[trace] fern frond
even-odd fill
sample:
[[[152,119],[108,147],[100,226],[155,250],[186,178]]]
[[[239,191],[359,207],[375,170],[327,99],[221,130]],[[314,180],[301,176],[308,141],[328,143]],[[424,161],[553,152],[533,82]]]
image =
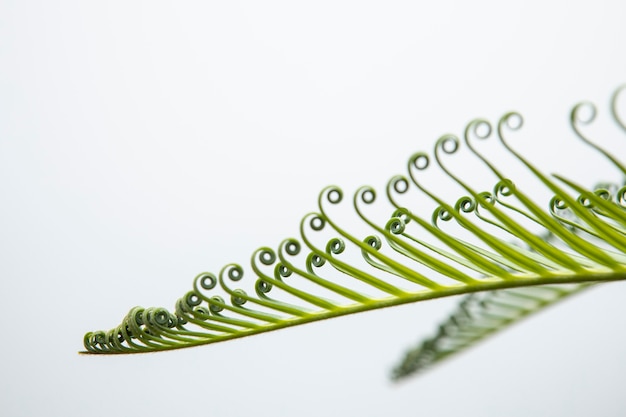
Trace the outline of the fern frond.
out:
[[[505,140],[505,131],[521,129],[522,115],[507,112],[494,128],[485,120],[477,118],[466,127],[462,141],[454,135],[444,135],[437,141],[433,156],[421,151],[408,160],[407,175],[394,177],[388,182],[385,195],[393,208],[391,218],[381,222],[370,219],[365,210],[377,201],[377,192],[371,187],[360,187],[352,198],[352,208],[367,232],[357,234],[347,229],[360,229],[350,221],[341,222],[334,213],[346,205],[343,191],[334,185],[326,188],[319,194],[317,211],[307,214],[300,223],[300,237],[284,239],[276,249],[261,247],[253,253],[249,269],[237,264],[225,265],[218,274],[202,273],[194,278],[193,289],[176,301],[174,312],[161,308],[134,307],[114,329],[87,333],[83,338],[87,353],[133,353],[176,349],[218,342],[353,313],[454,295],[499,291],[494,294],[471,298],[489,304],[509,290],[543,285],[545,289],[572,283],[577,288],[591,283],[626,279],[626,186],[613,186],[591,191],[562,176],[547,176],[513,149]],[[536,202],[529,192],[509,179],[472,145],[474,138],[486,139],[493,134],[501,143],[554,197],[550,201]],[[491,192],[479,190],[453,174],[442,162],[442,155],[458,152],[463,143],[493,174],[497,182]],[[420,174],[436,164],[468,194],[453,202],[438,196],[419,181]],[[398,201],[407,197],[412,187],[438,206],[430,216],[418,213]],[[435,344],[434,355],[444,357],[468,344],[460,339],[445,339],[443,333]],[[593,145],[606,156],[608,161],[626,174],[621,163],[609,153]],[[612,113],[619,126],[625,129],[615,104],[621,87],[614,95]],[[577,134],[582,137],[577,127],[577,113],[571,118]]]
[[[518,322],[523,319],[588,288],[595,284],[585,283],[526,287],[471,294],[465,297],[454,312],[439,326],[434,336],[423,341],[405,354],[402,360],[392,371],[392,379],[397,380],[421,373],[453,355],[458,354],[482,340]]]

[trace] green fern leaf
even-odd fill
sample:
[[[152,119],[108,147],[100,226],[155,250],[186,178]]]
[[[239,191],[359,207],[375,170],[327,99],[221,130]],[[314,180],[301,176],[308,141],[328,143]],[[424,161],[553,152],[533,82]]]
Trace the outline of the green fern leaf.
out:
[[[435,335],[423,341],[407,352],[401,361],[392,371],[392,379],[397,380],[421,373],[453,355],[458,354],[482,340],[508,327],[517,322],[581,291],[595,284],[585,283],[526,287],[471,294],[463,299],[456,310],[439,326]]]
[[[526,294],[531,298],[547,288],[566,295],[594,283],[626,279],[626,186],[612,185],[591,191],[562,176],[547,176],[507,144],[505,133],[521,129],[522,119],[518,113],[506,113],[494,128],[484,119],[473,120],[465,130],[462,141],[454,135],[444,135],[436,142],[434,154],[416,153],[408,160],[407,175],[393,177],[387,184],[385,195],[393,208],[389,220],[375,221],[365,212],[378,201],[373,187],[362,187],[354,194],[351,205],[359,222],[336,220],[346,205],[343,191],[334,185],[326,188],[319,194],[317,211],[306,215],[300,223],[300,237],[284,239],[276,249],[262,247],[253,253],[249,269],[237,264],[225,265],[218,274],[202,273],[193,280],[193,289],[175,302],[175,309],[134,307],[112,330],[89,332],[84,337],[85,353],[136,353],[176,349],[213,343],[364,311],[455,295],[474,294],[461,308],[476,302],[484,306],[497,306],[502,295]],[[418,367],[406,366],[404,372],[422,368],[466,347],[543,305],[563,296],[536,300],[534,305],[495,320],[491,316],[503,313],[483,310],[478,321],[466,321],[454,338],[445,330],[420,349]],[[485,139],[495,135],[504,147],[553,197],[550,201],[536,202],[529,192],[510,180],[472,145],[476,138]],[[443,163],[443,155],[457,152],[463,145],[496,177],[493,191],[480,191],[451,172]],[[444,199],[425,187],[419,180],[421,174],[436,164],[467,194],[455,201]],[[399,202],[410,195],[411,188],[428,197],[437,206],[430,216],[424,216]],[[580,105],[572,112],[572,123],[578,136],[607,157],[607,161],[626,175],[623,165],[612,155],[583,136],[578,129]],[[626,129],[616,109],[617,96],[626,86],[622,86],[613,96],[612,114],[619,127]],[[365,226],[368,232],[349,232]]]

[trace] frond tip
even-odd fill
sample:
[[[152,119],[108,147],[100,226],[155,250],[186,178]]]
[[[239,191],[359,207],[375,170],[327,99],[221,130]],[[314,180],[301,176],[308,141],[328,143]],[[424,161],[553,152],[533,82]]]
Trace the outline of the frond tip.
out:
[[[568,288],[583,288],[589,283],[626,279],[626,189],[623,180],[590,190],[563,176],[547,176],[514,149],[505,141],[505,132],[520,130],[524,121],[519,113],[506,113],[494,127],[484,119],[473,120],[467,127],[462,140],[453,135],[444,135],[436,143],[433,155],[421,151],[409,158],[407,174],[394,177],[388,182],[385,193],[392,212],[390,219],[375,220],[365,212],[377,201],[376,189],[362,186],[353,196],[351,205],[365,233],[348,221],[343,227],[333,213],[346,204],[343,191],[334,185],[326,188],[319,194],[317,211],[306,215],[300,223],[300,237],[284,239],[276,249],[261,247],[253,253],[249,269],[235,264],[225,265],[218,274],[200,273],[194,280],[192,290],[176,301],[174,312],[161,308],[134,307],[114,329],[87,333],[84,337],[85,353],[134,353],[167,350],[202,345],[368,310],[454,295],[498,291],[468,299],[462,309],[477,305],[501,305],[498,297],[542,291],[525,287],[543,286],[554,289],[554,294],[569,294]],[[502,327],[524,312],[506,316],[499,309],[497,319],[482,311],[483,323],[465,339],[456,336],[467,335],[467,327],[453,333],[448,325],[442,326],[440,333],[418,349],[419,360],[398,371],[396,376],[434,363]],[[540,204],[472,145],[473,138],[486,139],[495,135],[502,146],[553,198]],[[452,173],[442,162],[443,155],[458,152],[464,145],[493,177],[493,191],[483,191]],[[466,194],[454,202],[438,196],[420,181],[419,176],[435,164]],[[431,214],[424,216],[401,204],[412,189],[437,207]],[[612,155],[583,136],[578,126],[577,105],[571,119],[576,135],[599,152],[626,177],[624,166]],[[618,114],[617,97],[623,86],[613,96],[611,112],[619,128],[626,130]]]

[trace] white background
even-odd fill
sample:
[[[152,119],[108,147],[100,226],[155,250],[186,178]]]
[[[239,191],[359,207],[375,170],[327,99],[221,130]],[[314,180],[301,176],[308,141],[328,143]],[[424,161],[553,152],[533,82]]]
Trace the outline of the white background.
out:
[[[432,331],[456,300],[434,301],[352,316],[199,348],[155,354],[111,357],[78,356],[85,331],[114,327],[133,305],[171,307],[190,288],[193,277],[202,270],[217,271],[228,262],[247,263],[252,250],[296,234],[300,218],[316,207],[317,192],[332,182],[351,190],[362,183],[383,187],[387,178],[404,171],[407,158],[415,151],[430,150],[437,137],[445,132],[461,133],[465,123],[477,116],[494,119],[512,108],[524,113],[528,129],[517,147],[545,162],[551,159],[589,186],[599,179],[620,180],[574,139],[567,125],[570,106],[585,98],[598,103],[599,123],[609,124],[607,102],[613,89],[626,81],[626,8],[621,1],[486,2],[318,1],[314,2],[22,1],[3,0],[0,4],[0,408],[2,416],[207,415],[234,416],[404,415],[453,416],[618,416],[626,412],[623,388],[626,381],[624,284],[610,284],[590,291],[521,324],[420,377],[396,386],[388,381],[389,370],[407,348]],[[626,137],[617,135],[604,143],[618,155]]]

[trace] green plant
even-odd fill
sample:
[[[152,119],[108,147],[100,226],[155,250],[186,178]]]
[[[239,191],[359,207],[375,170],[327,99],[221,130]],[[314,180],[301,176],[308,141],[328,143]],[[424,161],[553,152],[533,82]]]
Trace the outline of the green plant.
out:
[[[284,239],[276,250],[263,246],[252,254],[251,265],[255,296],[241,288],[232,288],[233,282],[245,282],[243,266],[228,264],[217,274],[201,273],[194,280],[193,289],[177,301],[173,313],[163,308],[132,308],[117,328],[107,331],[88,332],[84,338],[85,353],[135,353],[175,349],[208,344],[363,311],[455,295],[466,295],[455,312],[439,328],[436,334],[410,351],[393,373],[394,378],[400,378],[422,370],[496,332],[524,317],[596,283],[626,279],[626,189],[624,178],[588,189],[561,175],[546,175],[508,144],[504,133],[521,129],[523,121],[520,114],[513,112],[503,115],[494,130],[488,121],[478,118],[467,125],[463,137],[464,146],[492,173],[496,183],[491,192],[479,190],[447,168],[441,156],[460,150],[462,141],[454,135],[444,135],[436,142],[433,157],[421,151],[409,159],[407,176],[394,176],[386,185],[386,197],[394,209],[388,221],[378,224],[365,214],[365,208],[377,200],[376,190],[361,186],[353,196],[352,205],[358,217],[371,231],[363,238],[350,233],[329,214],[329,207],[341,205],[345,197],[340,187],[326,187],[319,195],[317,212],[306,215],[300,223],[300,238]],[[507,151],[553,198],[540,204],[476,149],[474,140],[496,136]],[[417,177],[433,164],[433,160],[467,194],[452,202],[427,189]],[[626,168],[616,158],[583,135],[579,126],[595,119],[595,107],[590,103],[580,103],[571,111],[571,123],[576,136],[602,155],[626,177]],[[429,219],[400,204],[399,197],[408,193],[412,185],[437,205]],[[626,125],[617,112],[618,95],[626,89],[625,85],[616,90],[611,99],[611,115],[620,128],[626,132]],[[325,245],[315,245],[312,235],[332,233]],[[444,231],[442,225],[448,222],[456,224],[455,231]],[[584,109],[593,112],[586,118],[580,117]],[[349,251],[362,255],[353,259]]]

